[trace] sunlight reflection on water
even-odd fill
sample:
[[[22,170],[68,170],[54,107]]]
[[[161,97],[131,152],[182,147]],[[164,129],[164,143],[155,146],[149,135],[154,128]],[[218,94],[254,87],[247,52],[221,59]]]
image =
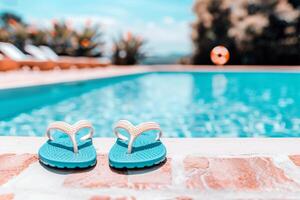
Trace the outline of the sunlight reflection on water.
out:
[[[281,137],[285,136],[292,137],[299,136],[300,114],[298,107],[294,104],[300,99],[300,75],[296,74],[236,73],[164,73],[158,74],[154,73],[114,82],[108,85],[100,85],[87,91],[51,104],[25,112],[0,122],[0,135],[22,135],[43,136],[47,125],[53,120],[61,120],[73,123],[81,119],[88,119],[94,124],[96,131],[95,136],[106,137],[113,137],[112,125],[120,119],[126,119],[136,123],[150,120],[159,122],[164,131],[165,137]],[[63,92],[69,92],[65,87]],[[75,85],[69,87],[80,87]]]

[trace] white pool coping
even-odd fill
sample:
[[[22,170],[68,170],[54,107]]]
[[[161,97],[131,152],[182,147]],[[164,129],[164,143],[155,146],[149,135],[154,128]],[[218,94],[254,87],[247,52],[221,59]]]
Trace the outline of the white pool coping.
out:
[[[107,67],[105,68],[100,68],[78,69],[63,70],[43,71],[14,71],[4,72],[0,73],[0,89],[9,89],[27,87],[52,84],[73,82],[78,81],[90,80],[104,78],[126,75],[144,73],[149,71],[147,67]]]
[[[176,156],[198,155],[209,156],[223,156],[260,155],[293,155],[300,154],[300,138],[163,138],[162,141],[166,146],[169,156],[173,157]],[[0,154],[8,153],[21,154],[25,153],[36,154],[43,143],[47,141],[46,137],[1,136],[0,139]],[[107,154],[115,141],[115,138],[94,138],[93,141],[98,154]]]
[[[274,73],[272,72],[291,73],[300,73],[300,66],[226,66],[222,67],[212,66],[203,66],[181,65],[159,65],[147,66],[140,65],[136,66],[114,66],[94,68],[80,69],[59,70],[45,71],[30,71],[22,70],[16,71],[0,72],[0,89],[8,89],[33,86],[53,84],[96,79],[127,75],[137,74],[151,72],[246,72],[261,72],[268,73],[266,72]]]

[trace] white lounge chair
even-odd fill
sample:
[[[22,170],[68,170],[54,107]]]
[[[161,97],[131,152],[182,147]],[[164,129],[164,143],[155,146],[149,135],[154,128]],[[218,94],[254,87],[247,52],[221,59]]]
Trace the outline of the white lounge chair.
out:
[[[35,58],[39,60],[46,60],[50,61],[54,63],[62,69],[68,69],[72,67],[76,67],[77,66],[73,63],[68,61],[64,61],[56,59],[49,58],[42,49],[34,45],[28,44],[27,46],[26,44],[24,50]]]
[[[16,70],[20,68],[20,64],[17,62],[13,61],[13,60],[8,58],[1,54],[0,55],[0,71],[5,71]]]
[[[48,59],[58,62],[58,61],[69,62],[74,63],[76,66],[81,67],[91,67],[106,66],[110,64],[110,61],[107,59],[99,58],[101,59],[96,58],[80,57],[61,56],[58,56],[50,47],[46,46],[40,46],[40,48],[44,53],[45,57],[46,55]]]
[[[54,68],[55,67],[55,63],[51,61],[47,60],[35,59],[25,54],[16,47],[13,45],[9,43],[0,42],[0,50],[2,53],[3,54],[10,59],[16,62],[21,66],[28,66],[32,68],[38,67],[41,70],[49,70]]]

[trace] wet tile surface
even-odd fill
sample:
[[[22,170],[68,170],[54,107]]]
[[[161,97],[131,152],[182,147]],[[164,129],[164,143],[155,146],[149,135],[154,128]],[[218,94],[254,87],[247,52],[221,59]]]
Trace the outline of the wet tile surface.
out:
[[[300,167],[300,155],[293,155],[289,156],[289,157],[295,165]]]
[[[15,176],[16,176],[19,174],[28,167],[29,167],[30,164],[37,161],[37,157],[35,155],[29,154],[23,154],[19,155],[13,154],[4,154],[0,155],[0,185],[4,184],[8,181]]]
[[[92,196],[89,200],[134,200],[137,198],[130,196],[110,196],[94,195],[96,196]]]
[[[195,199],[211,197],[215,199],[236,197],[238,199],[244,199],[245,196],[249,199],[255,199],[261,195],[269,197],[269,199],[275,198],[288,197],[287,199],[297,199],[300,194],[300,180],[299,155],[275,157],[277,156],[237,156],[233,157],[188,155],[181,157],[169,157],[166,162],[151,168],[135,170],[114,170],[108,166],[108,158],[106,154],[99,154],[97,165],[92,168],[84,170],[66,170],[50,169],[38,163],[36,155],[30,154],[0,154],[0,175],[2,187],[6,192],[0,193],[0,200],[17,199],[27,199],[31,197],[42,199],[62,199],[66,198],[94,200],[107,199],[117,200],[150,198],[157,199],[178,199],[182,200]],[[32,194],[27,192],[32,190]]]
[[[13,200],[14,198],[14,194],[13,193],[9,193],[7,194],[0,194],[0,200]]]
[[[158,166],[141,170],[116,170],[109,167],[107,155],[98,155],[98,162],[95,168],[84,171],[78,172],[67,176],[64,182],[64,186],[78,188],[82,187],[87,188],[104,188],[117,187],[121,188],[144,189],[157,189],[165,187],[171,184],[172,177],[171,170],[171,159],[168,159],[168,161]]]
[[[142,189],[161,189],[166,188],[172,184],[172,161],[169,157],[166,162],[163,163],[156,167],[154,167],[144,170],[130,170],[126,173],[128,173],[128,184],[129,188],[137,189],[141,190]]]
[[[87,188],[99,188],[120,187],[126,187],[127,185],[128,180],[125,171],[117,172],[112,169],[108,166],[108,160],[107,155],[98,155],[97,160],[97,165],[93,168],[82,172],[82,170],[76,173],[68,175],[66,178],[64,182],[64,186],[69,187],[82,188],[80,187]]]
[[[222,190],[253,190],[288,189],[291,187],[298,187],[300,186],[291,179],[287,177],[283,170],[275,166],[273,162],[270,158],[262,157],[236,158],[212,158],[189,156],[184,159],[184,166],[187,178],[186,183],[187,188],[205,190],[209,189]]]

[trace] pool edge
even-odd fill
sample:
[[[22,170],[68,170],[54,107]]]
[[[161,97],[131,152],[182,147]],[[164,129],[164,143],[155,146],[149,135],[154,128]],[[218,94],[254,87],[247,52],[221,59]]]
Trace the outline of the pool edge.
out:
[[[246,72],[270,72],[293,73],[300,73],[300,66],[225,66],[221,67],[215,66],[203,66],[181,65],[153,65],[149,66],[145,65],[138,65],[136,66],[111,66],[104,68],[76,69],[60,71],[59,70],[49,71],[40,71],[36,72],[26,71],[14,71],[4,72],[0,73],[0,90],[9,89],[37,86],[44,85],[50,85],[54,84],[74,82],[79,81],[91,80],[114,77],[155,72]],[[60,76],[63,74],[65,76]]]
[[[191,154],[203,155],[207,156],[210,155],[217,156],[252,155],[268,155],[287,154],[291,155],[300,153],[299,146],[300,148],[300,138],[163,138],[162,141],[167,146],[168,155],[175,156],[181,155],[184,156]],[[18,154],[27,153],[35,154],[43,143],[47,140],[46,137],[11,136],[0,136],[0,154],[7,153],[14,153]],[[114,143],[115,138],[93,138],[97,153],[106,154]]]

